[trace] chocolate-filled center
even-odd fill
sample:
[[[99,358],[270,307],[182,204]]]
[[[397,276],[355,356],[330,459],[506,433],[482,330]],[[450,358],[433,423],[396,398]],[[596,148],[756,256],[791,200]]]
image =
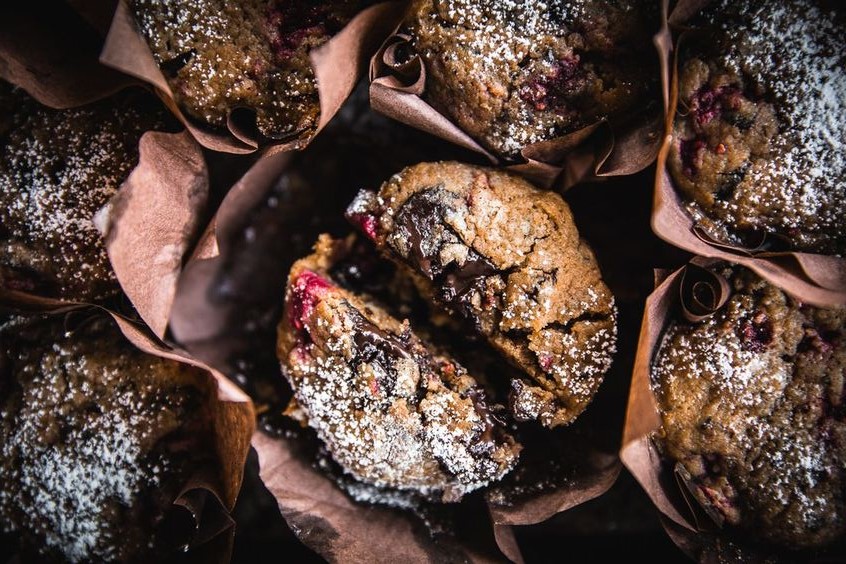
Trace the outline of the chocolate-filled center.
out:
[[[497,273],[496,267],[485,257],[463,243],[457,234],[440,219],[455,212],[443,202],[455,196],[442,188],[435,187],[414,194],[404,204],[396,216],[395,222],[398,235],[408,241],[409,249],[407,260],[414,268],[433,282],[444,305],[450,306],[467,317],[471,317],[472,311],[468,303],[470,296],[476,291],[482,292],[485,287],[485,279]],[[460,244],[468,250],[466,256],[461,264],[455,261],[444,264],[441,256],[445,246],[451,244]]]

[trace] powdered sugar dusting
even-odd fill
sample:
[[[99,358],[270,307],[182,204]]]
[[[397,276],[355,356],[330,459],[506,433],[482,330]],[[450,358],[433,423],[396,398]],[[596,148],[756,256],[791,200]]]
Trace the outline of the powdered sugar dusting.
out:
[[[225,127],[230,113],[238,108],[248,108],[256,111],[258,128],[267,138],[280,139],[311,131],[316,127],[319,114],[318,87],[308,53],[323,44],[363,7],[368,4],[368,0],[339,2],[297,2],[273,0],[250,0],[235,2],[220,0],[132,0],[131,5],[140,28],[181,107],[193,116],[213,126]]]
[[[33,381],[25,390],[16,426],[0,447],[3,458],[19,460],[8,479],[19,484],[19,489],[0,491],[0,511],[16,506],[26,508],[19,526],[30,534],[43,538],[46,546],[63,554],[69,561],[110,560],[118,557],[121,543],[111,507],[115,504],[131,506],[142,489],[157,486],[160,474],[168,469],[166,462],[144,462],[141,444],[148,438],[151,414],[145,412],[144,398],[133,390],[116,387],[108,412],[71,412],[72,398],[87,397],[97,393],[89,382],[100,377],[111,381],[119,375],[109,367],[92,368],[86,359],[56,343],[51,354],[44,357],[40,364],[26,369]],[[57,366],[71,373],[89,373],[92,379],[63,378],[56,370]],[[4,529],[8,531],[12,523],[6,522]]]
[[[846,121],[846,44],[841,26],[843,20],[823,11],[814,2],[731,2],[723,0],[716,12],[742,13],[740,20],[733,17],[718,20],[733,47],[722,55],[721,63],[731,71],[747,77],[765,89],[765,98],[773,101],[780,124],[779,134],[772,141],[769,155],[754,162],[748,172],[751,184],[756,193],[749,195],[750,201],[777,201],[778,216],[776,220],[783,228],[830,232],[846,229],[846,137],[843,132]]]
[[[461,26],[474,31],[470,38],[469,45],[472,51],[486,54],[473,60],[474,71],[487,73],[496,72],[501,64],[518,64],[530,54],[537,36],[548,34],[557,35],[562,33],[562,22],[571,22],[582,16],[584,8],[582,0],[550,0],[531,2],[512,0],[480,0],[469,2],[458,0],[447,0],[440,9],[441,16],[453,25]]]
[[[117,286],[101,237],[94,224],[94,216],[111,198],[137,161],[137,143],[146,126],[158,125],[157,116],[143,116],[131,106],[118,102],[60,111],[40,107],[20,93],[16,99],[16,126],[8,135],[0,151],[0,223],[4,227],[0,239],[0,259],[5,265],[41,273],[57,285],[56,293],[100,297],[105,285]]]
[[[726,394],[739,404],[748,407],[755,407],[771,400],[762,396],[760,392],[763,387],[775,393],[781,393],[791,377],[790,365],[777,356],[743,349],[739,340],[726,337],[724,330],[717,323],[707,323],[700,326],[694,340],[684,334],[678,335],[672,352],[666,353],[672,355],[672,362],[657,362],[654,371],[654,376],[659,381],[672,382],[676,376],[674,371],[680,366],[686,366],[691,373],[701,375],[709,380],[715,388],[715,393]],[[735,430],[739,437],[745,435],[743,427]],[[707,353],[703,354],[702,346],[707,347]],[[745,426],[746,421],[737,421]]]
[[[582,1],[550,0],[536,2],[488,0],[476,1],[454,0],[442,3],[439,15],[452,25],[464,27],[468,32],[462,37],[468,51],[478,55],[471,59],[472,73],[477,76],[498,75],[503,69],[515,68],[533,54],[538,36],[545,35],[557,36],[566,32],[565,21],[572,22],[581,16],[584,8]],[[512,116],[508,123],[502,126],[506,129],[497,137],[503,152],[509,154],[517,153],[527,145],[541,141],[555,135],[557,129],[552,123],[547,127],[526,127],[525,124],[535,122],[536,115],[527,104],[522,106],[519,116]],[[457,58],[457,52],[449,52],[449,56]]]
[[[338,287],[328,286],[314,296],[315,305],[299,317],[303,333],[286,335],[281,342],[287,342],[283,365],[307,421],[342,468],[357,480],[376,487],[410,491],[444,501],[456,501],[467,493],[501,477],[515,464],[517,451],[511,438],[484,436],[490,431],[470,394],[479,393],[460,366],[435,354],[413,335],[408,325],[389,318],[372,303],[365,304]],[[291,277],[286,308],[291,311],[293,290],[302,276],[316,276],[310,269]],[[295,328],[290,325],[283,331],[290,332]],[[377,327],[373,315],[381,321]]]
[[[734,275],[735,293],[724,308],[711,317],[695,324],[676,323],[669,327],[652,369],[653,385],[662,413],[664,446],[693,476],[698,492],[731,524],[754,530],[755,535],[791,545],[821,544],[844,532],[843,516],[846,510],[841,488],[846,479],[846,466],[838,439],[846,429],[842,372],[846,310],[820,310],[794,303],[779,290],[747,273]]]

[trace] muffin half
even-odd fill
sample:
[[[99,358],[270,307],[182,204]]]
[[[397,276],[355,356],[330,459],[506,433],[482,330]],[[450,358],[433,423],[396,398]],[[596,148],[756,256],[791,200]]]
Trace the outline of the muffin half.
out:
[[[411,491],[441,501],[457,501],[465,494],[502,477],[516,464],[520,448],[497,417],[483,390],[461,365],[417,336],[407,320],[400,321],[364,294],[356,294],[342,287],[333,277],[332,267],[350,252],[349,242],[322,236],[313,255],[294,263],[288,280],[284,315],[279,325],[277,352],[284,372],[293,389],[301,419],[314,429],[332,456],[346,472],[362,482],[380,487]]]
[[[613,360],[616,343],[616,310],[611,292],[604,283],[591,249],[579,236],[569,207],[557,193],[536,189],[520,177],[491,169],[451,162],[419,164],[405,169],[384,183],[378,192],[362,191],[347,211],[348,217],[412,280],[425,298],[449,315],[464,321],[526,375],[511,381],[511,411],[518,420],[538,420],[549,428],[572,422],[590,403]]]

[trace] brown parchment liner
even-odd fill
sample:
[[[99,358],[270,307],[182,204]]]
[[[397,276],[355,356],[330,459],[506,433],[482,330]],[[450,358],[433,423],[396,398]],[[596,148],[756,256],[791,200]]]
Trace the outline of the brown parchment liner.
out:
[[[449,119],[434,108],[424,98],[426,83],[426,69],[418,55],[406,60],[398,59],[398,53],[413,53],[410,36],[403,32],[400,24],[370,61],[370,98],[373,109],[396,120],[486,156],[495,165],[508,165],[507,169],[525,176],[539,186],[563,190],[581,182],[599,180],[610,177],[628,175],[641,171],[655,160],[661,141],[661,118],[658,111],[642,113],[624,125],[613,126],[606,120],[601,120],[563,136],[528,145],[520,153],[523,163],[507,164],[485,149]],[[659,42],[660,33],[653,38],[662,59],[667,45]]]
[[[209,190],[209,176],[200,147],[185,131],[177,134],[146,132],[139,141],[139,162],[105,209],[102,229],[110,261],[124,292],[147,324],[158,338],[164,337],[178,278],[185,259],[201,228]]]
[[[262,480],[276,498],[281,512],[291,528],[304,543],[329,561],[419,561],[430,557],[439,560],[456,551],[474,561],[490,559],[489,552],[478,552],[479,543],[445,547],[442,541],[421,533],[417,518],[409,513],[385,507],[364,505],[353,502],[325,473],[314,467],[312,458],[302,453],[296,437],[273,436],[259,430],[253,437],[253,445],[259,456]],[[176,340],[189,351],[225,372],[234,370],[227,359],[235,345],[226,338],[226,329],[233,321],[232,305],[224,306],[214,302],[214,285],[228,264],[243,263],[250,258],[241,254],[237,260],[229,260],[245,247],[237,245],[251,226],[244,224],[252,209],[263,203],[276,180],[292,164],[291,153],[279,153],[259,160],[228,192],[180,279],[170,327]],[[484,499],[474,518],[484,520],[502,554],[516,563],[522,560],[511,526],[540,523],[561,512],[599,496],[612,486],[622,467],[613,447],[606,452],[583,437],[593,425],[603,420],[603,413],[596,413],[594,418],[587,413],[579,431],[568,429],[545,440],[566,444],[575,436],[584,452],[575,474],[565,482],[527,495],[518,496],[510,504]],[[262,291],[257,271],[242,291]],[[286,237],[284,226],[277,227],[272,237]],[[284,291],[283,281],[274,291],[281,297]],[[279,370],[276,358],[269,370]],[[262,241],[262,234],[254,232],[255,241]],[[271,377],[282,380],[282,375],[274,373]]]
[[[291,150],[305,146],[316,133],[280,141],[265,138],[249,123],[256,121],[243,114],[255,114],[250,108],[240,108],[228,116],[226,131],[219,131],[191,119],[181,111],[164,76],[160,70],[125,1],[119,0],[100,58],[101,63],[152,86],[161,99],[201,145],[215,151],[244,154],[263,149],[272,152]],[[317,131],[321,130],[334,115],[355,86],[369,57],[395,25],[403,6],[402,2],[391,1],[373,5],[361,11],[338,33],[323,45],[309,53],[318,86],[320,102],[320,116]]]
[[[718,259],[695,257],[684,267],[668,275],[656,272],[656,288],[646,301],[631,383],[620,457],[624,465],[640,484],[660,513],[661,523],[671,540],[690,557],[701,563],[734,562],[793,562],[799,556],[744,543],[721,533],[721,519],[717,513],[701,505],[687,490],[687,478],[684,468],[662,459],[652,438],[661,425],[657,403],[650,384],[652,359],[659,349],[663,332],[671,320],[680,316],[692,323],[706,318],[722,307],[732,294],[728,282],[709,268],[722,262]],[[834,562],[846,558],[846,554],[839,548],[806,561],[815,562]]]
[[[194,243],[200,228],[208,196],[209,183],[208,174],[200,147],[187,132],[173,133],[150,131],[143,134],[139,142],[139,162],[121,185],[117,193],[93,219],[104,238],[104,243],[113,269],[122,289],[140,316],[158,338],[164,337],[178,278],[187,254]],[[79,306],[78,302],[0,288],[0,305],[31,311],[40,311]]]
[[[40,103],[55,109],[63,109],[87,104],[111,95],[135,82],[132,78],[99,64],[98,57],[102,44],[102,38],[96,29],[61,0],[54,0],[47,2],[3,2],[0,6],[0,78],[22,88]]]
[[[695,228],[693,218],[685,210],[680,196],[673,186],[672,179],[666,164],[672,141],[673,122],[678,101],[678,58],[680,42],[685,36],[683,24],[710,2],[706,0],[679,0],[671,13],[667,14],[665,5],[662,41],[675,45],[675,50],[662,66],[662,82],[667,106],[664,136],[658,156],[653,206],[652,227],[655,233],[667,242],[697,255],[726,260],[743,265],[797,299],[821,307],[829,307],[846,303],[846,258],[802,252],[769,252],[735,246],[713,240]]]
[[[10,307],[11,310],[37,311],[49,315],[73,314],[85,317],[107,315],[113,319],[127,340],[145,353],[195,366],[205,371],[207,377],[214,380],[218,391],[213,408],[212,436],[214,441],[215,459],[214,467],[200,469],[187,479],[180,493],[174,501],[169,517],[176,518],[177,529],[171,532],[184,543],[180,548],[186,551],[189,558],[205,562],[229,562],[235,533],[234,522],[229,513],[233,509],[242,482],[244,465],[249,449],[249,440],[255,428],[253,406],[248,397],[219,373],[192,359],[182,351],[172,348],[160,341],[143,325],[119,314],[96,305],[79,303],[73,304],[46,299],[34,299],[24,307]],[[9,307],[4,291],[0,290],[0,306]]]

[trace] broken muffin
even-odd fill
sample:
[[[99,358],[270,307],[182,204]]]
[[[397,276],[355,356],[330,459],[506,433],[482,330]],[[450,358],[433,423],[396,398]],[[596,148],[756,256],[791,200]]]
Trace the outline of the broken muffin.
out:
[[[297,406],[289,410],[314,429],[336,462],[355,479],[374,486],[410,491],[435,500],[450,502],[505,475],[517,462],[520,447],[507,431],[483,390],[461,365],[416,335],[407,319],[400,321],[366,295],[350,292],[333,279],[332,266],[350,252],[350,243],[321,236],[313,255],[294,263],[288,280],[284,313],[279,325],[277,353],[292,388]]]
[[[603,281],[589,245],[580,238],[568,206],[557,193],[539,190],[518,176],[487,168],[450,162],[416,164],[391,177],[377,192],[362,191],[347,211],[348,218],[412,279],[423,296],[450,316],[462,319],[526,375],[511,381],[511,412],[518,421],[538,420],[547,427],[570,424],[590,403],[612,362],[616,343],[616,311],[612,294]]]

